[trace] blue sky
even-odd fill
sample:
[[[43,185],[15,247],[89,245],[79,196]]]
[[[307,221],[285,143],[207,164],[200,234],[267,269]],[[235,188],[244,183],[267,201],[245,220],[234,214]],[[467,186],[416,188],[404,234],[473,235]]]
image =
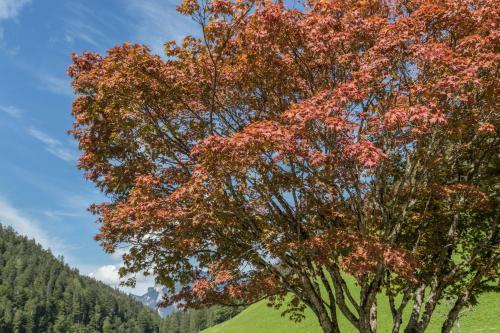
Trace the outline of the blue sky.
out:
[[[75,166],[79,153],[76,142],[66,133],[72,122],[71,113],[72,90],[65,72],[70,60],[70,53],[91,50],[102,53],[112,46],[128,41],[146,44],[156,53],[161,53],[163,42],[194,33],[195,29],[193,22],[174,11],[178,1],[166,0],[0,0],[0,222],[12,226],[19,232],[35,239],[58,255],[63,255],[69,264],[111,285],[117,285],[117,268],[120,263],[119,257],[105,254],[93,239],[98,227],[94,222],[95,218],[86,212],[86,208],[92,202],[98,202],[104,199],[91,183],[84,181],[82,173]],[[146,279],[141,279],[134,293],[141,294],[153,281]]]

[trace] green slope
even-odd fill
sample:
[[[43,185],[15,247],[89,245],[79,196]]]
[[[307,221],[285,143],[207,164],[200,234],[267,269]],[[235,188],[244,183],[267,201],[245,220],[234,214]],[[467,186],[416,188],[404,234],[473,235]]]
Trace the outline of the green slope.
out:
[[[321,333],[321,329],[313,313],[308,309],[306,312],[306,319],[300,323],[297,324],[290,321],[286,318],[281,317],[280,311],[267,307],[265,300],[251,306],[232,319],[216,326],[204,330],[203,333]],[[461,333],[477,332],[500,333],[500,295],[496,294],[486,294],[480,297],[478,305],[474,308],[466,311],[460,321]],[[378,323],[380,332],[390,332],[392,320],[389,308],[385,299],[381,297],[379,302],[380,306],[379,308]],[[438,307],[428,330],[428,332],[440,332],[440,328],[441,324],[444,320],[445,311],[447,306],[443,304]],[[339,315],[341,331],[346,333],[355,332],[352,326],[343,317]]]

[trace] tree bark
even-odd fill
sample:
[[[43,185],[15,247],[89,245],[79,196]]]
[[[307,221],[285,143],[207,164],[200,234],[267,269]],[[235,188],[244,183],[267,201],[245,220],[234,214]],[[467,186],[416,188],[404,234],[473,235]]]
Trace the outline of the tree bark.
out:
[[[375,303],[371,305],[369,309],[363,309],[361,313],[360,314],[360,321],[359,332],[362,333],[376,333],[377,325],[376,315],[377,313],[376,309],[376,305]]]
[[[363,307],[360,313],[360,329],[359,329],[361,333],[376,333],[377,329],[377,302],[375,297],[372,301],[369,301],[367,305]]]
[[[395,302],[394,297],[393,295],[389,295],[389,302],[393,319],[393,324],[392,333],[398,333],[400,330],[402,323],[402,316],[403,312],[406,307],[411,296],[410,290],[406,290],[403,295],[401,302],[397,308]]]
[[[340,331],[338,327],[330,322],[330,320],[324,318],[318,317],[320,324],[321,327],[324,333],[340,333]]]
[[[335,295],[336,299],[336,303],[339,309],[342,313],[353,325],[355,327],[359,329],[359,320],[351,310],[350,310],[345,301],[344,292],[346,293],[349,299],[353,306],[356,310],[359,316],[360,312],[360,307],[353,299],[348,289],[343,287],[343,283],[345,283],[342,278],[340,271],[338,267],[332,266],[334,267],[326,267],[332,279],[334,286]]]
[[[453,330],[453,325],[458,318],[460,312],[465,302],[461,301],[461,299],[460,299],[455,302],[455,303],[453,307],[450,311],[447,317],[447,318],[443,324],[441,331],[443,333],[449,333]]]
[[[425,290],[425,285],[420,285],[417,289],[414,294],[413,299],[413,307],[409,322],[408,323],[404,331],[404,333],[417,333],[417,326],[421,307]]]
[[[372,304],[370,310],[370,316],[369,320],[370,326],[370,331],[371,333],[375,333],[377,330],[377,303],[376,298],[375,300]]]
[[[449,333],[452,331],[453,325],[457,320],[459,316],[460,312],[469,299],[472,291],[477,284],[481,280],[482,274],[479,272],[477,272],[467,289],[456,301],[453,307],[448,314],[447,318],[443,324],[441,332],[444,333]]]
[[[314,287],[311,282],[306,276],[302,276],[301,281],[305,292],[305,296],[308,297],[311,308],[318,318],[321,327],[324,333],[340,333],[340,330],[338,326],[338,322],[336,320],[332,320],[324,304],[320,294],[316,293]]]
[[[428,326],[430,322],[433,313],[437,305],[437,303],[441,296],[442,290],[440,286],[437,286],[432,288],[430,294],[429,293],[429,298],[425,306],[425,309],[421,319],[418,325],[418,332],[424,332]]]

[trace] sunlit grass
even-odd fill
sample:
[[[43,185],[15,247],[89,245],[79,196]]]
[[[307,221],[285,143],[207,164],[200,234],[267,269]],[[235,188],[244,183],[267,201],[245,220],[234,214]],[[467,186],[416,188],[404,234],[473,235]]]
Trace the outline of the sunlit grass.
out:
[[[267,306],[266,301],[262,301],[251,306],[232,319],[203,331],[205,333],[316,333],[320,333],[321,330],[317,320],[311,310],[307,309],[305,314],[307,319],[297,324],[281,316],[280,311],[275,310]],[[500,332],[500,295],[491,293],[482,295],[479,299],[479,303],[475,308],[463,310],[463,315],[460,319],[460,333],[479,332]],[[382,295],[379,299],[378,322],[378,332],[389,332],[392,324],[392,318],[386,297]],[[440,332],[441,325],[445,318],[446,309],[449,308],[450,304],[440,304],[436,310],[427,332]],[[339,314],[341,332],[346,333],[355,332],[352,326]]]

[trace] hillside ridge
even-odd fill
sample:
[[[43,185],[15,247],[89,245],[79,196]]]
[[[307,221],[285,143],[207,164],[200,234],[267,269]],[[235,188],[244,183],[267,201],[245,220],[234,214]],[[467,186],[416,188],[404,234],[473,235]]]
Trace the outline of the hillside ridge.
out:
[[[5,227],[0,224],[0,332],[37,332],[52,333],[67,332],[78,333],[82,332],[89,333],[97,332],[148,333],[158,332],[159,316],[152,310],[125,294],[89,277],[83,276],[63,262],[63,258],[55,258],[50,251],[44,249],[36,242],[18,234],[10,227]]]

